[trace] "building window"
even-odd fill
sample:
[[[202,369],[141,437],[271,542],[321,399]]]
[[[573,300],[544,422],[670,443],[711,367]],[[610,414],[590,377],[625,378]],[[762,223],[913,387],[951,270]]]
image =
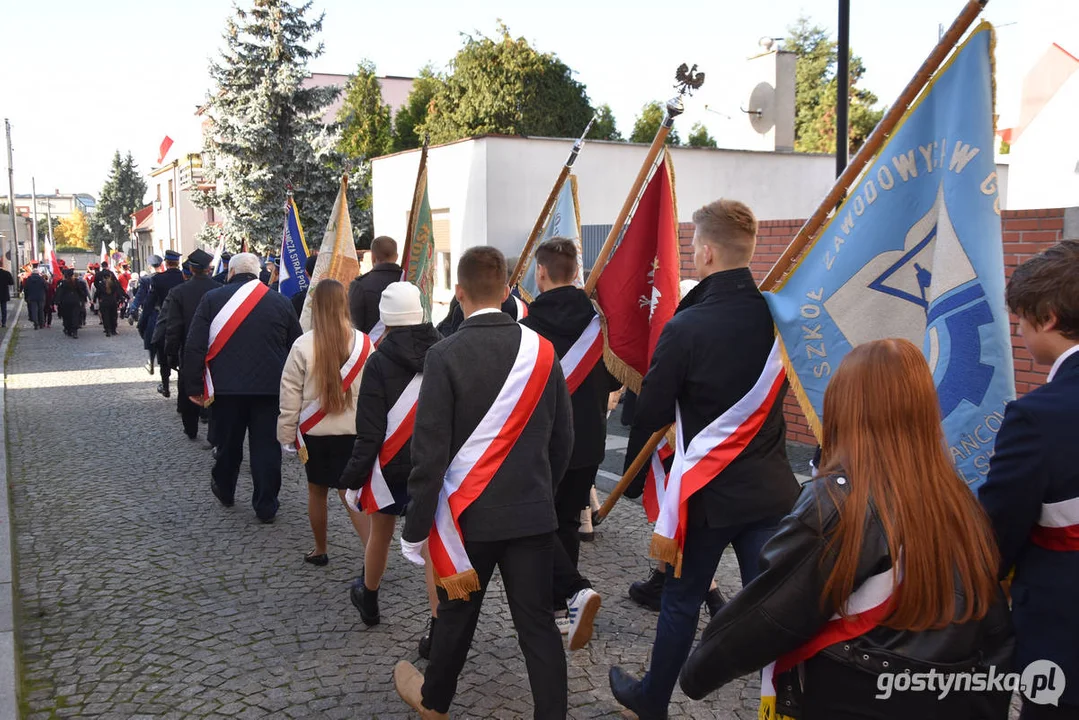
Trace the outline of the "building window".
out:
[[[168,182],[168,186],[169,202],[168,206],[171,208],[174,204],[174,188],[173,181],[171,178]]]

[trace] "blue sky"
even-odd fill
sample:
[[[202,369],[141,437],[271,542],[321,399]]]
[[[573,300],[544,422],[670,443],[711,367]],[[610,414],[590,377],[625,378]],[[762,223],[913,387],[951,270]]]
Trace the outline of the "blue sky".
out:
[[[12,119],[17,193],[29,192],[31,173],[42,191],[99,193],[114,149],[131,150],[144,173],[152,166],[161,137],[171,135],[180,151],[198,150],[194,109],[208,91],[207,59],[216,54],[231,5],[224,0],[128,0],[28,2],[23,0],[3,10],[5,78],[0,95],[0,115]],[[693,122],[703,121],[714,136],[722,136],[726,119],[703,110],[705,103],[730,115],[740,101],[724,83],[724,76],[755,51],[760,36],[783,37],[786,27],[802,13],[835,31],[836,0],[776,0],[657,3],[653,0],[512,2],[484,0],[388,2],[367,0],[315,0],[313,10],[324,11],[324,55],[311,65],[313,71],[349,73],[363,57],[375,61],[379,74],[412,75],[427,62],[444,65],[460,47],[462,31],[493,33],[500,19],[543,51],[555,51],[583,81],[594,104],[610,103],[625,134],[643,103],[670,96],[673,70],[682,61],[696,62],[709,74],[706,84],[679,121],[684,135]],[[948,25],[964,4],[962,0],[853,0],[851,45],[868,66],[864,84],[887,104],[893,100],[936,42],[939,22]],[[991,0],[984,15],[998,26],[998,110],[1003,128],[1016,114],[1022,76],[1052,40],[1078,53],[1079,3],[1069,0]]]

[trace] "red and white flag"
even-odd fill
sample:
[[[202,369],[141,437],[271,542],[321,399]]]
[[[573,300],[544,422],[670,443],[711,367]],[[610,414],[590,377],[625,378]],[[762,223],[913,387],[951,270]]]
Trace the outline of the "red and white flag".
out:
[[[400,452],[413,435],[419,392],[422,381],[422,374],[416,374],[391,408],[387,416],[387,428],[385,438],[372,469],[371,476],[359,493],[359,504],[366,513],[371,514],[395,503],[394,498],[383,473],[383,468],[391,462]]]
[[[638,392],[664,325],[673,316],[679,301],[679,250],[677,213],[671,160],[666,150],[638,203],[637,208],[616,251],[603,269],[597,285],[597,300],[606,321],[607,345],[605,360],[610,371],[632,390]]]
[[[369,338],[361,332],[354,331],[354,341],[352,351],[340,369],[340,373],[342,380],[342,390],[347,395],[358,377],[372,350],[372,344]],[[317,399],[301,410],[297,428],[296,445],[298,456],[305,465],[308,460],[308,455],[303,435],[309,433],[327,416]]]
[[[436,577],[436,583],[445,589],[449,599],[467,599],[470,593],[480,589],[479,578],[468,557],[459,523],[460,516],[487,487],[530,420],[542,396],[556,357],[551,343],[526,327],[520,325],[521,341],[517,356],[506,380],[491,407],[451,461],[446,471],[438,499],[433,527],[428,540],[428,546]]]
[[[673,464],[667,480],[663,501],[660,505],[651,546],[651,556],[674,566],[675,577],[680,577],[687,522],[689,498],[722,472],[744,449],[756,435],[772,411],[786,378],[779,341],[775,341],[761,375],[747,394],[705,427],[687,444],[684,438],[684,429],[680,411],[676,404],[676,444]]]
[[[168,154],[169,151],[173,144],[173,140],[170,137],[166,135],[160,144],[159,149],[159,155],[156,164],[161,165]]]

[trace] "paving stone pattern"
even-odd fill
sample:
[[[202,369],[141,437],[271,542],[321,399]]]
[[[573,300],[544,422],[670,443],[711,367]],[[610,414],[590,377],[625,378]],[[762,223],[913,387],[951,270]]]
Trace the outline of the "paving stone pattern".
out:
[[[258,524],[245,497],[251,486],[245,461],[234,509],[222,508],[209,492],[210,454],[203,439],[191,443],[182,435],[174,399],[166,401],[155,392],[157,380],[141,369],[145,358],[137,333],[124,322],[119,337],[105,338],[94,316],[76,341],[64,337],[58,325],[36,332],[23,320],[8,362],[7,419],[18,567],[24,717],[181,718],[411,718],[392,687],[391,669],[399,659],[417,660],[416,644],[428,617],[421,570],[405,562],[395,541],[381,594],[382,625],[366,630],[348,599],[348,586],[361,566],[360,546],[339,503],[330,508],[330,566],[318,569],[301,561],[311,544],[302,467],[286,457],[280,514],[275,525]],[[571,718],[620,717],[608,687],[607,670],[614,663],[642,673],[647,664],[657,616],[626,598],[628,583],[647,574],[646,552],[650,531],[640,506],[623,501],[582,552],[581,567],[604,597],[594,639],[588,648],[568,655]],[[462,675],[453,718],[531,718],[531,695],[501,583],[496,575],[488,594],[470,658]],[[736,681],[704,702],[692,702],[676,692],[671,717],[755,719],[757,680]],[[730,552],[718,573],[721,587],[728,595],[738,588],[737,566]]]

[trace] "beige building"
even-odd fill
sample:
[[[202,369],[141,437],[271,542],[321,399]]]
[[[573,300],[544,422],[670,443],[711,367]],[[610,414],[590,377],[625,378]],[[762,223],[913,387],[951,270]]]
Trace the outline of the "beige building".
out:
[[[165,250],[173,249],[185,256],[196,249],[195,237],[205,224],[217,222],[214,209],[203,210],[195,205],[193,196],[202,180],[202,158],[200,153],[189,153],[151,171],[148,186],[152,210],[150,247],[154,253],[163,254]]]

